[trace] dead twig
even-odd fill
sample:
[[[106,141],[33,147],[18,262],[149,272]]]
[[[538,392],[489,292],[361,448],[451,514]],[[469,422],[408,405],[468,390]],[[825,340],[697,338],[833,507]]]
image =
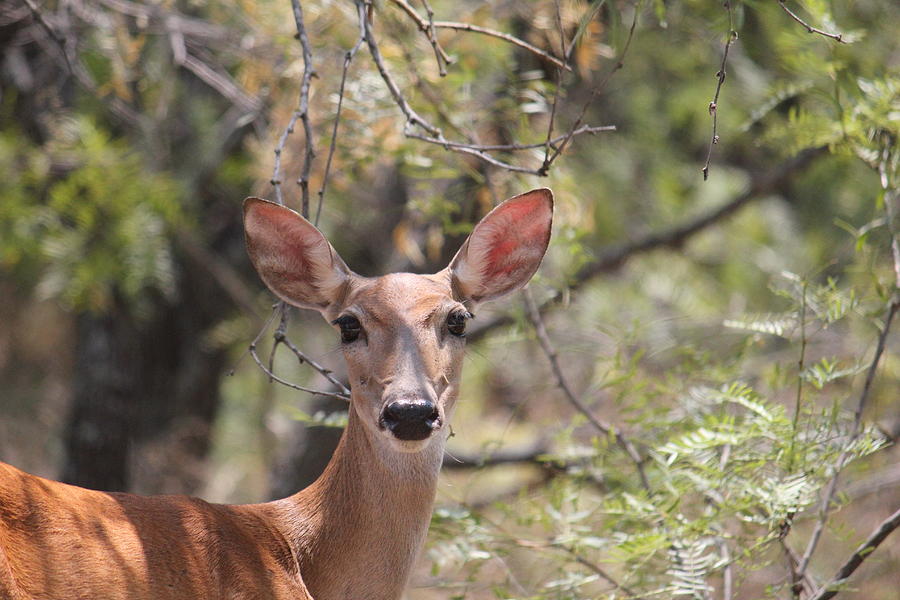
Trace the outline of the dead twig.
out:
[[[545,176],[553,162],[561,155],[584,121],[588,109],[616,72],[624,67],[624,61],[633,40],[643,0],[638,0],[634,7],[634,14],[626,41],[614,64],[596,87],[592,91],[587,101],[583,104],[578,117],[559,146],[555,148],[553,154],[545,158],[542,165],[537,171],[538,175]]]
[[[810,600],[827,600],[835,596],[839,591],[839,586],[844,583],[889,535],[900,526],[900,510],[898,510],[880,524],[837,571],[830,581],[824,585]]]
[[[466,23],[447,21],[433,21],[434,28],[443,29],[449,29],[481,34],[503,40],[509,43],[524,49],[552,63],[557,67],[568,71],[572,71],[571,66],[564,61],[533,45],[510,34],[485,27]]]
[[[576,395],[561,368],[557,353],[550,339],[536,303],[528,290],[523,293],[528,317],[533,326],[539,343],[550,364],[555,379],[558,385],[571,405],[586,418],[596,430],[605,436],[613,436],[617,444],[621,447],[636,466],[643,488],[649,492],[650,488],[649,481],[644,470],[644,460],[640,455],[633,443],[611,424],[595,416],[588,406]]]
[[[305,218],[309,218],[309,176],[315,155],[313,135],[309,114],[309,96],[312,77],[315,75],[310,41],[306,29],[302,7],[299,0],[291,0],[293,14],[297,31],[296,37],[301,43],[304,67],[301,83],[298,107],[293,113],[275,149],[275,165],[271,182],[275,191],[276,201],[280,204],[284,204],[281,189],[281,155],[288,137],[293,131],[297,121],[301,121],[305,136],[305,153],[303,166],[297,182],[301,189],[301,213]]]
[[[447,75],[446,66],[453,63],[452,59],[441,46],[436,37],[433,16],[433,11],[427,1],[423,0],[424,5],[428,14],[428,20],[423,19],[414,8],[405,0],[391,0],[400,8],[414,21],[416,25],[425,35],[432,46],[435,54],[440,76],[443,77]]]
[[[834,40],[840,43],[846,43],[841,33],[833,33],[822,30],[815,27],[806,22],[787,7],[784,0],[779,0],[779,5],[792,19],[806,28],[809,33],[817,34]]]
[[[709,169],[710,162],[714,146],[718,144],[719,138],[717,131],[717,125],[718,105],[720,93],[726,79],[726,73],[727,59],[730,47],[737,41],[738,35],[733,23],[733,8],[730,0],[726,0],[724,5],[729,15],[729,29],[728,38],[725,44],[723,54],[721,65],[716,75],[717,79],[717,84],[713,100],[708,104],[708,111],[712,118],[712,131],[705,164],[702,170],[704,181],[708,179]]]
[[[318,193],[318,201],[314,224],[318,226],[325,194],[329,178],[333,158],[335,150],[344,97],[347,74],[352,61],[365,39],[365,29],[366,11],[364,1],[356,0],[359,28],[359,38],[353,47],[345,53],[342,69],[341,81],[339,88],[338,101],[332,133],[321,187]]]

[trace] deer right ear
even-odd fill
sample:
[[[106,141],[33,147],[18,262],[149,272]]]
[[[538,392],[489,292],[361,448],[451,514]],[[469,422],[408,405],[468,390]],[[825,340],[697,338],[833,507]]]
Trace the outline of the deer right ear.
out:
[[[281,299],[293,305],[323,311],[339,299],[352,274],[345,264],[321,232],[301,215],[281,205],[254,197],[244,200],[244,224],[246,244],[251,261],[267,287]]]
[[[478,223],[449,266],[453,286],[460,299],[474,304],[499,298],[524,286],[536,272],[548,247],[551,231],[553,207],[553,196],[549,189],[541,188],[510,198],[496,207]]]

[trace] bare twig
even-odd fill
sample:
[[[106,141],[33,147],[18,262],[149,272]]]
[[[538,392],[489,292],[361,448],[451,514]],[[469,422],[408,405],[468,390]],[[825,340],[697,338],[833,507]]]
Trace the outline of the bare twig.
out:
[[[597,86],[595,86],[587,101],[583,104],[579,115],[561,144],[555,148],[554,153],[546,158],[536,173],[540,175],[546,175],[553,162],[560,156],[583,123],[588,109],[593,102],[616,72],[624,67],[624,60],[631,46],[642,5],[642,0],[638,0],[634,7],[634,12],[632,21],[626,41],[614,64]]]
[[[271,380],[287,387],[300,391],[306,392],[311,394],[324,396],[349,401],[349,396],[345,394],[309,388],[290,382],[281,378],[274,373],[263,363],[258,354],[256,342],[250,345],[250,353],[256,363]]]
[[[604,436],[613,436],[616,442],[625,452],[636,466],[642,485],[649,492],[650,486],[644,468],[644,460],[640,455],[633,443],[612,425],[595,416],[588,406],[577,396],[568,381],[560,366],[557,353],[550,339],[542,318],[535,302],[528,289],[523,294],[529,319],[533,325],[539,344],[547,357],[558,385],[571,405],[579,412]]]
[[[492,144],[463,143],[448,141],[442,142],[441,145],[450,148],[463,148],[481,151],[520,151],[541,148],[549,145],[549,147],[555,149],[558,144],[568,138],[570,134],[566,133],[543,142],[524,144],[519,143],[503,144]],[[592,127],[585,124],[574,131],[574,135],[588,134],[593,135],[597,133],[615,131],[618,129],[613,125]]]
[[[873,552],[892,532],[900,526],[900,510],[897,510],[877,527],[838,570],[829,582],[823,586],[810,600],[827,600],[835,596],[839,591],[838,586],[848,579]]]
[[[410,105],[386,67],[370,22],[366,18],[365,23],[366,40],[371,55],[382,78],[395,102],[406,117],[407,121],[404,130],[406,136],[442,146],[455,151],[476,156],[486,162],[511,171],[536,174],[535,170],[506,163],[470,146],[459,144],[451,147],[441,131],[418,114]],[[430,135],[415,133],[412,128],[416,126],[420,127]],[[364,0],[367,7],[372,0]]]
[[[439,70],[439,74],[442,78],[447,75],[446,65],[451,63],[452,59],[448,57],[441,47],[437,38],[434,25],[434,12],[428,0],[421,0],[426,11],[428,18],[428,27],[427,36],[433,48]]]
[[[180,64],[240,109],[247,113],[257,113],[263,105],[260,100],[250,96],[226,73],[222,73],[189,53],[185,52]]]
[[[734,594],[733,590],[734,584],[733,566],[730,552],[726,540],[720,539],[718,542],[721,558],[725,565],[723,569],[723,577],[722,600],[732,600]]]
[[[274,335],[275,342],[270,359],[274,361],[274,354],[279,344],[284,343],[290,347],[292,347],[285,336],[288,315],[285,309],[285,303],[279,301],[273,308],[272,316],[267,319],[266,323],[251,343],[248,350],[256,363],[265,374],[269,376],[270,380],[281,384],[287,387],[312,394],[340,399],[345,401],[349,400],[349,394],[345,386],[338,381],[336,386],[344,392],[332,392],[313,389],[290,382],[279,377],[274,373],[271,366],[266,366],[258,355],[257,346],[261,338],[277,315],[279,319],[279,324]],[[302,353],[295,352],[298,358],[312,367],[329,380],[332,384],[336,383],[329,371]]]
[[[717,80],[717,84],[713,100],[708,104],[708,111],[712,118],[712,132],[705,164],[702,170],[704,180],[708,180],[709,166],[714,146],[718,144],[719,138],[717,130],[718,103],[721,89],[726,79],[726,73],[727,59],[730,47],[737,41],[738,37],[737,31],[734,29],[733,16],[733,9],[731,0],[726,0],[724,5],[728,12],[729,16],[729,29],[728,38],[725,44],[720,69],[716,74]]]
[[[878,164],[879,179],[882,187],[886,214],[886,224],[891,240],[890,244],[895,276],[895,288],[900,294],[900,234],[897,221],[898,200],[900,200],[900,191],[895,183],[891,182],[891,174],[896,172],[897,168],[898,154],[891,154],[892,141],[885,140],[881,158]]]
[[[434,144],[455,152],[472,155],[489,164],[509,171],[541,176],[546,176],[550,165],[560,153],[562,149],[577,133],[595,133],[601,130],[610,130],[606,128],[581,127],[586,107],[582,110],[582,115],[566,136],[562,138],[563,146],[554,148],[554,155],[538,168],[530,168],[503,161],[491,155],[478,144],[470,143],[454,142],[447,139],[439,128],[435,126],[413,109],[387,68],[376,39],[370,21],[365,19],[365,33],[367,45],[381,77],[398,107],[406,118],[404,133],[407,137]],[[439,22],[434,22],[435,27],[448,27],[474,31],[485,28],[470,29],[474,27],[463,23]],[[537,145],[523,144],[513,144],[488,148],[522,150],[532,147],[545,147],[546,141]],[[503,40],[511,36],[490,30]],[[625,49],[629,46],[634,30],[634,22]],[[371,0],[363,0],[367,7],[371,5]],[[420,133],[414,130],[418,127],[426,133]]]
[[[298,107],[294,112],[275,150],[276,164],[271,182],[275,190],[276,200],[279,204],[283,204],[281,189],[280,157],[288,136],[292,133],[297,120],[301,121],[304,129],[305,141],[305,154],[303,166],[297,182],[301,189],[301,213],[305,218],[309,218],[309,178],[312,162],[315,157],[314,145],[311,123],[309,117],[309,96],[311,80],[314,75],[313,61],[311,47],[305,25],[302,7],[299,0],[291,0],[298,38],[301,44],[304,63],[304,68],[301,83]]]
[[[785,5],[785,0],[778,0],[781,8],[785,12],[794,20],[806,28],[809,33],[815,33],[834,40],[840,43],[846,43],[843,39],[841,33],[831,33],[817,28],[807,23]]]
[[[805,584],[808,594],[817,588],[817,586],[808,572],[804,573],[800,573],[797,568],[801,560],[797,553],[788,545],[783,536],[778,536],[778,542],[786,556],[791,584],[791,593],[794,598],[799,598]]]
[[[428,20],[423,19],[414,8],[409,3],[404,0],[391,0],[400,8],[414,21],[416,25],[425,35],[431,44],[435,54],[440,76],[446,76],[447,71],[445,67],[453,62],[452,58],[444,51],[436,37],[433,16],[433,12],[427,0],[423,0],[424,5],[428,14]]]
[[[549,452],[549,444],[544,440],[538,440],[537,442],[526,447],[489,452],[484,454],[469,454],[456,451],[444,453],[444,467],[453,469],[470,468],[515,464],[533,464],[543,467],[551,467],[555,464],[551,461],[541,461],[541,457]]]
[[[562,71],[558,66],[555,70],[555,86],[553,100],[551,107],[550,116],[548,122],[546,138],[544,145],[544,154],[543,165],[548,164],[551,150],[554,146],[551,141],[553,134],[560,94],[560,90],[562,83]],[[564,31],[562,21],[560,0],[555,0],[555,13],[560,43],[560,50],[563,56],[567,57]],[[565,62],[568,63],[568,58]]]
[[[554,64],[556,67],[571,71],[571,66],[564,61],[525,41],[510,34],[484,27],[466,23],[447,21],[433,21],[433,27],[440,29],[449,29],[477,33],[500,39],[522,48]]]
[[[353,47],[345,53],[343,64],[336,111],[332,134],[323,177],[322,185],[318,193],[318,203],[314,223],[317,227],[318,225],[329,177],[330,171],[335,150],[345,91],[346,80],[349,67],[354,57],[365,40],[365,29],[366,11],[364,1],[356,0],[359,28],[359,38]]]
[[[572,550],[566,547],[566,550],[572,557],[575,561],[584,566],[616,588],[621,590],[630,597],[635,598],[641,597],[628,587],[621,584],[617,581],[598,565],[586,559]]]

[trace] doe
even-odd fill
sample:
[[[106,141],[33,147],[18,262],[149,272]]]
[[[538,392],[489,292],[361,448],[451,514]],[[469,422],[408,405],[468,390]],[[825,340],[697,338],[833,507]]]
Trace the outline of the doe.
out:
[[[296,306],[318,310],[338,330],[352,388],[348,424],[325,472],[311,486],[283,500],[253,505],[219,505],[184,496],[142,496],[94,491],[39,478],[0,462],[0,600],[311,600],[395,600],[401,597],[429,524],[450,419],[459,393],[466,324],[476,304],[502,297],[525,285],[539,266],[549,242],[553,204],[551,191],[541,188],[504,201],[480,221],[446,269],[431,275],[396,273],[370,279],[353,274],[321,233],[305,219],[285,207],[256,198],[244,201],[244,223],[249,256],[264,282],[280,298]]]

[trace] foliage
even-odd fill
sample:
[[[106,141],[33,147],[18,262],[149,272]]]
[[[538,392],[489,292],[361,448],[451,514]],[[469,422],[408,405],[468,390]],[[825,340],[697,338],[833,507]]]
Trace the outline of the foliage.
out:
[[[4,200],[0,220],[3,231],[0,255],[4,268],[21,271],[26,280],[36,280],[38,297],[57,299],[72,309],[102,311],[110,308],[117,293],[128,303],[138,303],[151,292],[170,297],[176,292],[171,253],[170,230],[183,222],[179,187],[171,178],[148,171],[140,156],[120,141],[114,141],[87,118],[59,119],[56,128],[58,135],[43,147],[22,147],[18,138],[12,134],[3,137],[0,146],[5,173],[1,176]],[[65,169],[64,177],[55,177],[53,170]]]

